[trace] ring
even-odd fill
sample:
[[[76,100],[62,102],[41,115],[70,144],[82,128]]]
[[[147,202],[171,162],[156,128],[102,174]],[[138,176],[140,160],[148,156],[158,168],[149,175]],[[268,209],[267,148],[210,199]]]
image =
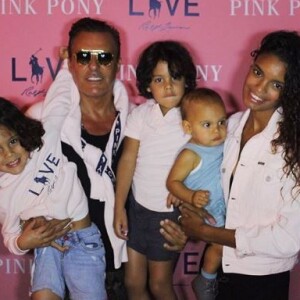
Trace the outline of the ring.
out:
[[[177,220],[178,220],[179,225],[181,222],[182,215],[179,215]]]

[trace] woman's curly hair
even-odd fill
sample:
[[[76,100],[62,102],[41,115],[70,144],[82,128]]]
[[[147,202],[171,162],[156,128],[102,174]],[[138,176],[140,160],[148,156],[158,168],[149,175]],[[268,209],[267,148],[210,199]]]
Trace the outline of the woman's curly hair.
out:
[[[285,162],[284,171],[287,176],[292,175],[295,180],[295,187],[300,188],[300,37],[298,33],[294,31],[281,31],[272,32],[264,37],[261,43],[260,48],[252,52],[254,59],[263,54],[271,54],[277,56],[286,66],[286,72],[284,80],[284,87],[280,95],[280,104],[282,108],[282,113],[283,117],[279,125],[278,136],[271,142],[275,150],[280,146],[282,146],[284,151],[283,156]]]
[[[36,149],[40,149],[43,144],[42,137],[45,132],[43,128],[42,123],[36,120],[30,118],[26,116],[12,103],[4,98],[0,97],[0,125],[4,126],[10,130],[16,133],[19,137],[21,146],[26,150],[30,152]]]
[[[166,40],[168,41],[158,41],[151,44],[141,53],[136,70],[136,75],[137,87],[141,95],[148,99],[153,98],[152,93],[147,90],[151,82],[153,71],[159,62],[162,61],[167,62],[170,75],[175,78],[183,77],[185,80],[185,92],[188,92],[196,87],[196,78],[197,72],[192,58],[188,50],[180,43],[176,41]]]

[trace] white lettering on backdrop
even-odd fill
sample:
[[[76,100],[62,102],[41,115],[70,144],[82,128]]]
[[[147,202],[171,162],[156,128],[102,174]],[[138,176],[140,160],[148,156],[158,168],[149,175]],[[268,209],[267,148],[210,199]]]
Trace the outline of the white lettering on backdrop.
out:
[[[32,258],[27,257],[21,258],[4,258],[0,259],[0,271],[1,273],[10,274],[25,274],[25,273],[29,275],[31,272],[31,270],[33,262]]]
[[[91,14],[101,15],[101,7],[104,0],[47,0],[46,11],[40,11],[39,8],[41,8],[41,2],[36,0],[0,0],[0,15],[34,15],[47,13],[49,15],[59,12],[65,15],[70,15],[74,14],[78,15]]]
[[[241,15],[248,16],[279,16],[279,13],[275,6],[279,3],[279,0],[231,0],[231,4],[230,13],[231,16]]]

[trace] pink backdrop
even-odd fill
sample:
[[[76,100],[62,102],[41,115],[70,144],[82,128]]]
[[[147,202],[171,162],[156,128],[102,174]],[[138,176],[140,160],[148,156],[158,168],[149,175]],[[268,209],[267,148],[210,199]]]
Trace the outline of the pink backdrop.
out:
[[[119,76],[127,85],[132,101],[137,102],[142,101],[136,96],[135,81],[135,66],[138,55],[145,45],[156,40],[167,39],[177,39],[187,44],[194,57],[198,69],[199,85],[217,89],[224,98],[229,113],[243,108],[240,99],[243,79],[251,61],[249,53],[258,46],[259,41],[268,31],[282,29],[299,30],[300,0],[160,0],[160,10],[150,9],[150,0],[0,0],[0,56],[1,96],[9,98],[25,107],[37,101],[42,100],[59,67],[58,52],[59,47],[67,44],[67,34],[71,24],[78,18],[89,16],[103,19],[115,25],[121,31],[122,45],[122,64]],[[18,257],[9,254],[1,243],[0,245],[0,298],[14,300],[27,299],[29,287],[31,259],[30,255]],[[180,299],[194,299],[189,286],[191,279],[195,276],[203,245],[189,243],[181,256],[174,275],[174,283]],[[297,284],[300,278],[298,265],[292,272],[291,295],[290,300],[299,299],[300,289]],[[33,76],[29,63],[32,53],[37,57],[40,68],[39,77]]]

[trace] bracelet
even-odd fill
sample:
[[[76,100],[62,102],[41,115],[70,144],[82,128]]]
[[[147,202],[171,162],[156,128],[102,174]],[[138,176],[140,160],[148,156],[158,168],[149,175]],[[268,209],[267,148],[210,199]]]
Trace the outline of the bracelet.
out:
[[[19,226],[21,230],[22,232],[24,228],[24,226],[26,222],[25,220],[20,220],[20,222]]]

